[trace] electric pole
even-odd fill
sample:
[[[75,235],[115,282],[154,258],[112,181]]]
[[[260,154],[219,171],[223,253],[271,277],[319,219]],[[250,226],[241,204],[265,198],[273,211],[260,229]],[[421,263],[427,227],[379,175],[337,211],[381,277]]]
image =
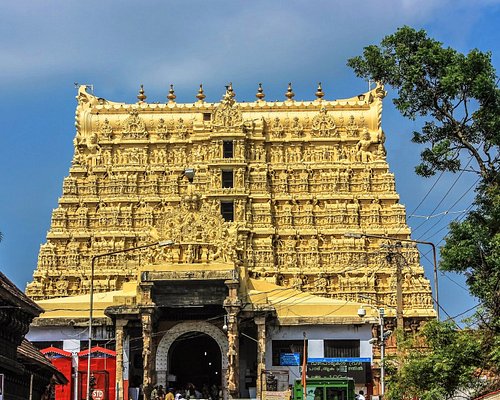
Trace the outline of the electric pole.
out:
[[[394,253],[391,249],[386,258],[390,262],[395,261],[396,267],[396,324],[399,329],[404,329],[403,312],[403,292],[402,287],[403,283],[402,264],[402,257],[401,251],[402,245],[400,241],[399,241],[395,243],[395,245],[390,247],[394,247],[396,251]]]

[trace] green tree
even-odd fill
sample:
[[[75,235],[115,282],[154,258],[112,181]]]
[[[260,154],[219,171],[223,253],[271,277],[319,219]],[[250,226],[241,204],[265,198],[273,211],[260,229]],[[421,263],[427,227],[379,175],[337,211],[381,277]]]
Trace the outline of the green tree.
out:
[[[477,188],[476,206],[461,223],[457,222],[452,223],[444,246],[441,250],[440,268],[465,274],[470,292],[481,300],[484,310],[483,323],[496,334],[500,333],[500,158],[500,94],[495,70],[491,62],[491,55],[475,49],[465,55],[453,49],[444,47],[441,43],[427,36],[426,32],[405,26],[383,39],[380,46],[372,45],[364,48],[363,55],[349,59],[348,64],[358,76],[371,79],[395,88],[398,95],[393,101],[402,115],[411,119],[424,118],[423,128],[413,133],[413,142],[425,145],[421,155],[421,163],[415,168],[418,175],[431,176],[438,171],[458,172],[462,167],[462,161],[467,155],[471,162],[471,171],[476,172],[481,180]]]
[[[389,359],[388,365],[389,375],[387,395],[390,399],[417,398],[424,400],[437,400],[448,399],[458,395],[465,398],[471,398],[483,389],[485,382],[478,378],[483,362],[481,346],[481,338],[476,331],[468,331],[458,330],[452,322],[445,323],[432,320],[427,323],[417,335],[406,339],[399,339],[399,355],[393,359]]]
[[[451,222],[445,245],[441,249],[440,269],[459,272],[466,274],[466,281],[470,292],[481,300],[482,306],[478,313],[481,325],[491,331],[496,335],[500,335],[500,201],[500,186],[492,184],[488,185],[483,184],[478,190],[474,208],[462,222]]]
[[[424,30],[417,31],[412,28],[405,26],[383,39],[380,46],[372,45],[364,48],[363,55],[349,59],[348,64],[358,76],[371,79],[389,85],[397,90],[399,96],[392,100],[403,116],[413,119],[419,116],[427,118],[420,132],[414,132],[413,142],[428,145],[421,154],[422,162],[417,168],[417,173],[424,176],[431,176],[438,170],[456,172],[461,168],[461,153],[465,151],[475,159],[477,171],[485,182],[498,180],[499,165],[500,121],[500,93],[497,86],[496,73],[491,61],[491,55],[475,49],[465,55],[453,49],[443,47],[442,43],[428,37]]]
[[[463,54],[427,36],[425,31],[404,26],[382,40],[380,44],[364,47],[363,55],[349,59],[348,64],[358,76],[389,85],[398,93],[393,102],[402,115],[413,120],[420,118],[424,121],[421,129],[413,133],[412,141],[424,146],[416,173],[425,177],[433,176],[438,171],[456,172],[463,169],[463,160],[467,160],[468,170],[479,175],[474,206],[462,221],[451,223],[445,243],[441,250],[440,269],[465,274],[470,293],[481,301],[481,306],[476,315],[479,329],[472,334],[451,332],[449,325],[431,324],[423,333],[430,350],[421,353],[410,350],[393,379],[392,398],[401,398],[402,394],[430,399],[447,398],[454,388],[470,388],[471,371],[475,368],[484,368],[495,375],[500,369],[500,129],[500,94],[496,72],[491,62],[491,54],[474,49],[467,54]],[[478,342],[482,348],[479,356],[474,350],[473,355],[481,358],[480,362],[467,363],[467,359]],[[458,368],[463,361],[471,370]],[[448,339],[453,346],[445,344]],[[496,384],[492,378],[489,383]]]

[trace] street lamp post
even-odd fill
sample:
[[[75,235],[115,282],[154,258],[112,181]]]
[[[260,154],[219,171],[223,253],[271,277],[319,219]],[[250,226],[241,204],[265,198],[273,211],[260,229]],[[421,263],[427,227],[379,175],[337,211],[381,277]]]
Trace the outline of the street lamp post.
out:
[[[433,255],[433,264],[434,286],[435,297],[434,301],[436,306],[436,312],[437,320],[440,320],[439,290],[438,280],[437,265],[437,255],[436,248],[435,244],[431,242],[411,239],[401,239],[382,235],[378,235],[362,233],[356,233],[348,232],[344,234],[345,237],[356,238],[362,238],[364,237],[369,238],[373,238],[384,239],[393,241],[398,242],[408,242],[420,244],[429,245],[432,247]]]
[[[93,255],[91,261],[91,268],[90,291],[90,301],[88,333],[88,354],[87,363],[88,361],[87,370],[87,400],[91,400],[90,378],[91,372],[91,357],[92,337],[93,315],[93,305],[94,301],[93,297],[94,293],[94,283],[95,261],[99,258],[117,254],[122,253],[148,248],[156,246],[170,246],[174,244],[174,242],[170,240],[165,241],[160,241],[130,248],[119,250]]]
[[[385,343],[384,320],[384,308],[379,308],[379,314],[380,334],[380,338],[381,364],[381,374],[380,378],[381,388],[381,396],[383,400],[385,393],[385,367],[384,363],[385,357]]]
[[[378,321],[380,328],[380,332],[378,340],[380,347],[380,396],[383,400],[385,393],[385,364],[384,366],[385,358],[385,342],[392,332],[391,330],[385,331],[384,319],[385,313],[385,309],[381,307],[379,308],[369,304],[367,305],[378,311]],[[358,315],[362,318],[367,314],[362,305],[362,307],[358,311]],[[369,342],[372,343],[373,339]]]

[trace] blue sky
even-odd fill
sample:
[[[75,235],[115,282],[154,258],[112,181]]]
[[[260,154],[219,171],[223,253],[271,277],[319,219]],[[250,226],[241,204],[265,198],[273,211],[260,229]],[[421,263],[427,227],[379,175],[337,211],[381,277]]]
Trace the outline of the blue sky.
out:
[[[4,2],[0,5],[0,67],[1,97],[0,169],[2,178],[0,198],[0,230],[5,236],[0,245],[0,269],[23,289],[35,270],[39,246],[44,242],[52,211],[61,195],[63,178],[67,175],[73,152],[75,94],[74,82],[93,84],[96,95],[115,101],[135,102],[139,84],[144,83],[148,101],[165,101],[169,84],[174,82],[178,102],[193,102],[200,82],[204,84],[207,101],[219,101],[226,83],[232,80],[238,101],[253,101],[258,82],[262,82],[268,100],[283,99],[288,82],[292,81],[296,99],[313,99],[318,80],[322,82],[327,99],[350,97],[366,90],[367,83],[356,78],[346,64],[348,58],[361,53],[364,46],[375,43],[404,24],[428,30],[429,35],[463,52],[476,48],[493,53],[492,58],[498,71],[500,64],[499,42],[500,1],[431,0],[325,1],[153,1],[143,2],[121,1],[47,1],[41,2],[26,1]],[[430,191],[437,178],[425,179],[415,176],[413,168],[418,162],[419,148],[410,142],[411,132],[419,127],[418,122],[405,121],[392,107],[390,90],[384,106],[383,127],[387,136],[388,158],[392,172],[396,174],[397,189],[409,215],[408,222],[414,231],[413,238],[439,243],[445,234],[447,222],[461,216],[471,201],[473,176],[443,175]],[[462,277],[449,274],[439,274],[441,304],[452,317],[476,305],[465,289]],[[430,253],[422,262],[430,279],[432,268]],[[426,199],[412,215],[427,193]]]

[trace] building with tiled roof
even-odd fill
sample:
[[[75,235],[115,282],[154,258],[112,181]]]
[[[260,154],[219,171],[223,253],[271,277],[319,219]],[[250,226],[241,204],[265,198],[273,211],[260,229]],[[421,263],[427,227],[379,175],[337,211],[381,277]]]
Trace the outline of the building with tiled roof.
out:
[[[65,383],[66,380],[43,354],[27,340],[24,337],[28,331],[31,321],[44,311],[38,305],[15,286],[4,274],[0,272],[0,389],[4,400],[30,399],[35,400],[44,398],[53,388],[56,383]]]

